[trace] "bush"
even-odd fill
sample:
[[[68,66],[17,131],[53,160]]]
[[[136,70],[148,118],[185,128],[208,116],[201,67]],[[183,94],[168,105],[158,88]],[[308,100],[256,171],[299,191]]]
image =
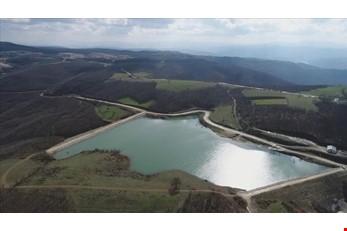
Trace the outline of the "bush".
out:
[[[39,154],[33,156],[33,157],[30,158],[35,161],[39,161],[46,164],[50,162],[55,160],[55,158],[51,155],[48,154],[44,152]]]
[[[171,183],[168,190],[170,194],[171,195],[175,195],[179,193],[182,182],[181,182],[180,178],[176,177],[174,177],[171,181]]]

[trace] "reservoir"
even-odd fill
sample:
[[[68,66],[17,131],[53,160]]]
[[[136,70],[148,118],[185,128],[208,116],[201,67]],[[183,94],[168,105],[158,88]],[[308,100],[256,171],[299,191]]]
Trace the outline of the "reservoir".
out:
[[[197,117],[182,117],[174,119],[154,119],[141,117],[107,131],[57,152],[54,157],[58,159],[66,158],[86,150],[101,149],[117,149],[130,158],[132,170],[145,174],[152,174],[161,171],[179,169],[219,185],[234,187],[248,190],[291,179],[310,175],[324,171],[327,167],[302,160],[296,157],[285,155],[251,143],[244,143],[221,137],[209,129],[201,125]]]

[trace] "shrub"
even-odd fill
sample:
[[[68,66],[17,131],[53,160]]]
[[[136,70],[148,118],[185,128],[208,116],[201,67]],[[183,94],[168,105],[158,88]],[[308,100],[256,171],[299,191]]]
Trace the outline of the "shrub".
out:
[[[181,182],[180,178],[176,177],[174,177],[171,181],[171,183],[168,190],[170,194],[171,195],[175,195],[179,193],[182,182]]]

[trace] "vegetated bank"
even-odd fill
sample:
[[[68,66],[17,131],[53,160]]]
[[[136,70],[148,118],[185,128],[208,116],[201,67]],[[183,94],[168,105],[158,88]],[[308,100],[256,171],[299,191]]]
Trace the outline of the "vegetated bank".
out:
[[[235,194],[240,190],[227,187],[218,186],[179,170],[168,171],[152,175],[144,175],[129,170],[130,162],[128,158],[117,151],[109,151],[95,150],[90,152],[86,152],[64,160],[49,160],[32,174],[22,179],[15,188],[1,189],[0,207],[2,212],[180,212],[247,212],[245,201]],[[31,159],[39,162],[46,161],[43,155]]]
[[[253,212],[298,212],[337,212],[342,211],[347,212],[347,171],[340,171],[340,172],[308,181],[294,185],[285,187],[267,192],[256,195],[251,198],[251,207]]]

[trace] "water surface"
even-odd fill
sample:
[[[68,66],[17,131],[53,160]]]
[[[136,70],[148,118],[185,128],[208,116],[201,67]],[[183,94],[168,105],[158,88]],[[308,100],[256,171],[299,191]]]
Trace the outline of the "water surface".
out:
[[[327,169],[328,167],[304,161],[296,157],[289,156],[263,148],[254,144],[236,142],[219,136],[209,129],[201,125],[196,117],[188,117],[167,120],[146,118],[142,117],[111,129],[103,133],[59,151],[55,156],[57,159],[71,156],[85,150],[102,149],[119,149],[124,154],[130,157],[132,170],[146,174],[150,174],[165,170],[180,169],[219,185],[222,185],[246,189],[252,189],[281,181],[313,174]]]

